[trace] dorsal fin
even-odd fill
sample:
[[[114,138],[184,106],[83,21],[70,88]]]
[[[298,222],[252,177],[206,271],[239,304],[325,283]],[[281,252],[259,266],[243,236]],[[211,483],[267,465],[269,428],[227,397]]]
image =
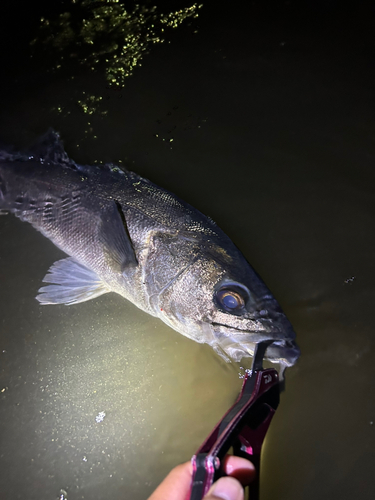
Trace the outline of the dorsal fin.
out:
[[[58,132],[50,128],[47,132],[40,137],[29,149],[29,153],[36,159],[43,162],[47,162],[71,167],[72,168],[77,169],[76,163],[70,159],[66,152],[62,141]]]

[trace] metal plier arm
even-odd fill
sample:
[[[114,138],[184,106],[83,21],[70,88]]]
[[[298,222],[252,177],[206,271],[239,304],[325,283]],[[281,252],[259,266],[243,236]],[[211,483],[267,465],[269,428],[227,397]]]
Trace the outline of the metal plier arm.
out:
[[[194,500],[202,500],[215,480],[224,475],[220,468],[221,461],[232,446],[233,454],[249,459],[257,469],[257,476],[250,486],[250,500],[256,500],[259,496],[259,471],[261,448],[270,423],[279,403],[280,384],[278,372],[274,368],[263,369],[262,365],[265,352],[271,341],[267,341],[258,344],[255,349],[253,363],[250,374],[246,374],[241,391],[236,402],[227,412],[192,458],[193,472],[190,495],[187,499]]]

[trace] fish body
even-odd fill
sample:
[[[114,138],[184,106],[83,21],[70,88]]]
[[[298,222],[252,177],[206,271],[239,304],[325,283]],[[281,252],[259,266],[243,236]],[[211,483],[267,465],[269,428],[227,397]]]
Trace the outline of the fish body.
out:
[[[96,166],[78,165],[68,157],[57,134],[51,130],[40,142],[38,147],[28,154],[0,151],[0,211],[14,213],[19,219],[30,223],[69,256],[53,264],[43,281],[49,283],[40,289],[37,298],[41,304],[75,304],[109,292],[116,292],[146,312],[159,318],[178,332],[200,343],[208,343],[226,360],[240,361],[244,357],[252,355],[256,344],[264,340],[274,340],[265,355],[269,360],[289,366],[294,364],[299,355],[292,326],[266,286],[227,235],[210,219],[171,193],[134,173],[111,164]]]

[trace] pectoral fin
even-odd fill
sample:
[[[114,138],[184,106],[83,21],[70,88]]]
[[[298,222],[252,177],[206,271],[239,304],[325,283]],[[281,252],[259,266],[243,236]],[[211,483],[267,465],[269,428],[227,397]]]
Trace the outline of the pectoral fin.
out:
[[[108,259],[115,262],[119,268],[120,272],[126,272],[127,268],[137,266],[138,263],[127,227],[125,216],[119,203],[114,201],[102,212],[101,221],[100,239],[103,245],[103,248],[107,255]]]
[[[38,290],[39,294],[36,298],[42,305],[50,304],[64,304],[68,305],[75,304],[89,300],[111,291],[100,279],[97,274],[79,263],[74,259],[69,257],[58,261],[53,264],[44,278],[42,282],[51,283],[53,284],[42,287]]]

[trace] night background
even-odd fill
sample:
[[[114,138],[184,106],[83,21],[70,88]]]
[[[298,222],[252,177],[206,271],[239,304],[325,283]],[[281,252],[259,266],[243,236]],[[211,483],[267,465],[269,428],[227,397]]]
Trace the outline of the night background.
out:
[[[126,32],[136,34],[120,66],[112,58],[121,48],[121,33],[83,30],[81,21],[104,2],[2,2],[0,8],[0,144],[25,149],[51,127],[59,132],[70,157],[83,164],[120,161],[130,169],[178,195],[218,223],[263,278],[293,324],[302,354],[296,366],[287,370],[285,390],[264,447],[261,482],[261,500],[372,499],[375,486],[374,302],[375,298],[374,164],[375,154],[374,89],[375,8],[373,2],[244,2],[204,2],[191,13],[189,1],[139,2],[144,16],[141,24],[135,1],[124,4],[130,15]],[[225,364],[209,346],[192,342],[113,293],[75,306],[41,306],[34,298],[50,265],[65,255],[28,225],[9,215],[0,219],[0,497],[36,499],[146,499],[173,466],[189,459],[239,393],[244,364]],[[170,15],[175,28],[161,23],[159,14]],[[106,22],[116,20],[116,11],[108,11]],[[83,37],[92,37],[93,52]]]

